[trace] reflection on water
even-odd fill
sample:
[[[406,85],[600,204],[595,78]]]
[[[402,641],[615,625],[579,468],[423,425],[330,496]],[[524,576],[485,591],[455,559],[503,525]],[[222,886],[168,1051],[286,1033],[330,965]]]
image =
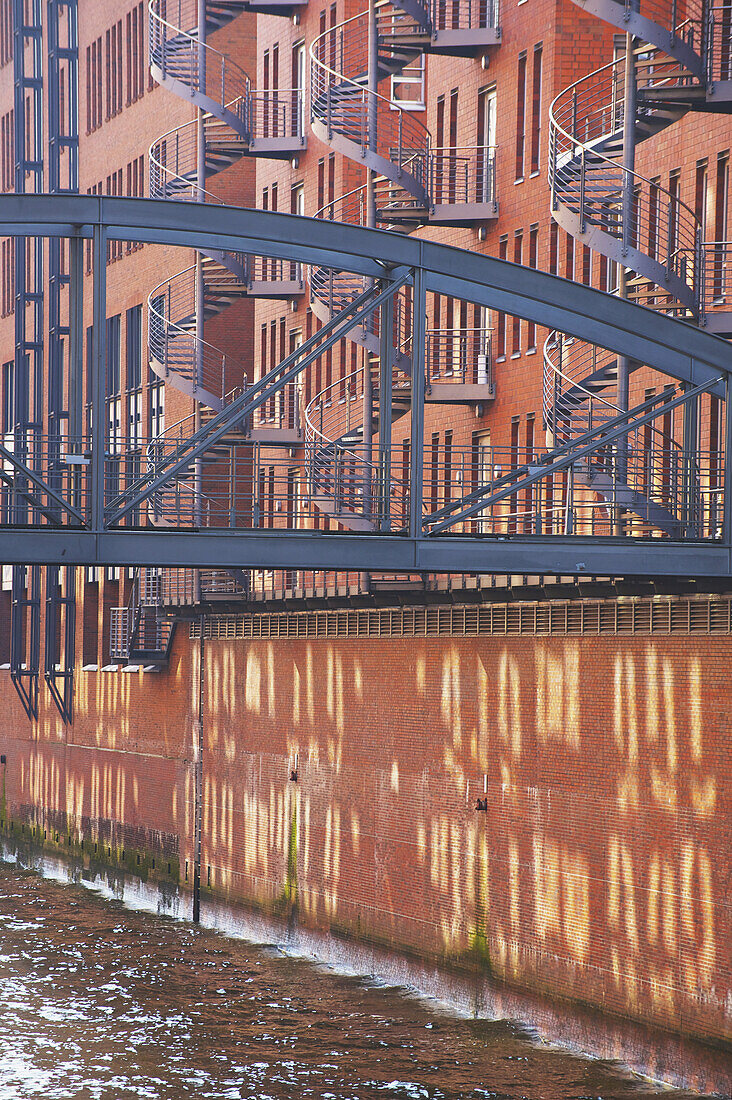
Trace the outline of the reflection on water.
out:
[[[0,860],[0,1100],[29,1100],[33,1097],[125,1100],[129,1098],[283,1098],[316,1097],[329,1100],[478,1098],[576,1100],[661,1096],[661,1091],[625,1076],[616,1067],[540,1046],[512,1025],[450,1017],[424,1000],[363,981],[342,977],[264,946],[254,946],[181,922],[133,911],[74,886],[46,880],[33,872]]]

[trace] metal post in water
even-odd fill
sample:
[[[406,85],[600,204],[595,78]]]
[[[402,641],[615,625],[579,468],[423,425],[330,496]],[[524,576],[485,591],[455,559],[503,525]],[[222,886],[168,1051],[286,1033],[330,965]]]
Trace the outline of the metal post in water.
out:
[[[203,384],[203,351],[205,308],[205,289],[202,252],[197,249],[195,265],[195,378],[194,393],[196,387]],[[199,203],[204,202],[206,177],[205,160],[205,118],[203,109],[199,108],[197,115],[196,138],[197,153],[196,198]],[[198,90],[204,94],[206,89],[206,0],[197,0],[198,36]],[[194,488],[193,519],[196,526],[201,527],[202,462],[199,458],[194,465]],[[201,428],[201,403],[194,397],[194,433]],[[200,601],[200,573],[196,570],[196,598]]]
[[[200,923],[200,895],[201,873],[203,769],[204,719],[205,673],[205,615],[201,614],[199,621],[200,632],[199,649],[199,685],[197,738],[194,748],[195,773],[194,810],[194,857],[193,880],[193,910],[192,919],[194,923]]]

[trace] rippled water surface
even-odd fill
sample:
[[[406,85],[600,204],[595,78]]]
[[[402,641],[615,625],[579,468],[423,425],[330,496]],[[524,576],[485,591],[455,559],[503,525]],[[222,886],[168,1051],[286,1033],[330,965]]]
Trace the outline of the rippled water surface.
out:
[[[333,973],[263,946],[255,946],[180,922],[130,910],[78,886],[51,881],[17,865],[0,862],[0,1100],[44,1098],[252,1098],[317,1097],[325,1100],[426,1098],[586,1100],[670,1095],[623,1075],[617,1068],[538,1045],[513,1025],[450,1017],[422,999]]]

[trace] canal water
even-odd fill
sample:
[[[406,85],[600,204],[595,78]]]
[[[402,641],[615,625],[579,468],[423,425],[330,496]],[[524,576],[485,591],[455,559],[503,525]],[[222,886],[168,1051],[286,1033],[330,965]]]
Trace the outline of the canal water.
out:
[[[669,1091],[635,1078],[616,1065],[573,1055],[540,1043],[512,1023],[472,1020],[449,1014],[442,1006],[405,991],[346,976],[264,945],[254,945],[177,920],[134,910],[79,885],[50,880],[24,866],[0,860],[0,1100],[72,1100],[216,1098],[355,1100],[613,1100],[667,1096]]]

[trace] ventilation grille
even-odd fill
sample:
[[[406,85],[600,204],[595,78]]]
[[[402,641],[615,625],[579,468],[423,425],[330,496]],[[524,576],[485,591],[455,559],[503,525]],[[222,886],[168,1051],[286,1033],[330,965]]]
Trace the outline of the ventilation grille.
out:
[[[732,597],[699,599],[631,599],[611,601],[587,601],[499,604],[479,606],[428,607],[343,611],[320,610],[316,611],[207,616],[205,620],[206,637],[213,639],[290,638],[324,639],[378,637],[474,636],[487,635],[522,636],[561,635],[613,635],[728,634],[732,632]],[[200,620],[193,620],[190,626],[190,638],[200,637]]]

